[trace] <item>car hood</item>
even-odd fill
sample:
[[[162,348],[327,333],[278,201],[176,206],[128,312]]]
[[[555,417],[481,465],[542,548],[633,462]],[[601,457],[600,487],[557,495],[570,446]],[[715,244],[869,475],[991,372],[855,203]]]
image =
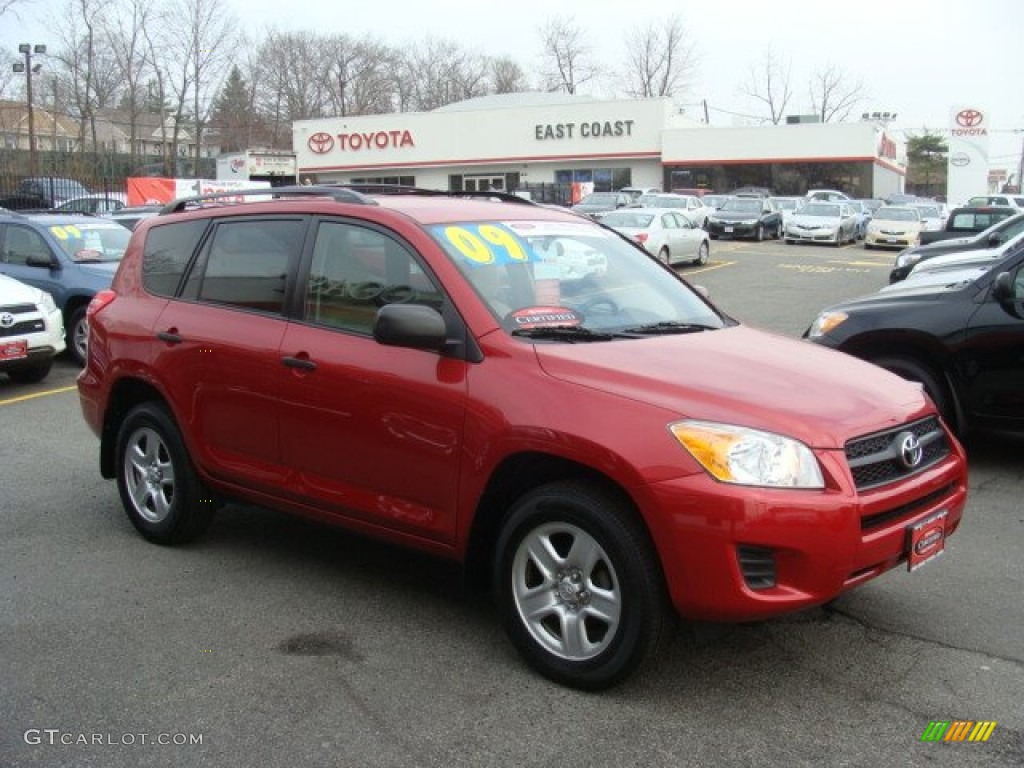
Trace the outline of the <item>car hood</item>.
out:
[[[938,297],[963,288],[988,272],[992,265],[988,262],[983,264],[926,272],[912,271],[906,279],[883,287],[875,294],[890,297],[930,296]]]
[[[97,263],[82,262],[76,263],[83,273],[100,277],[112,278],[120,264],[119,260],[114,262],[95,262]]]
[[[609,392],[665,409],[667,421],[692,418],[747,426],[791,436],[817,448],[840,449],[849,438],[893,426],[924,412],[927,403],[920,386],[853,357],[810,343],[743,326],[676,336],[586,344],[538,344],[536,348],[542,370],[558,379]]]
[[[868,226],[874,230],[900,231],[919,230],[922,228],[922,222],[918,221],[906,221],[882,219],[872,219]]]
[[[910,275],[914,275],[942,271],[958,270],[965,267],[989,265],[1002,258],[1006,255],[1006,248],[997,248],[995,249],[974,250],[952,253],[938,256],[921,262],[911,271]]]
[[[711,218],[721,221],[732,221],[755,220],[761,217],[761,212],[751,212],[729,211],[718,209],[711,214]]]
[[[791,215],[789,220],[791,224],[806,227],[835,227],[839,225],[842,219],[837,216],[833,217],[829,216],[815,216],[795,213]]]
[[[940,240],[936,242],[912,247],[904,250],[898,255],[911,254],[921,254],[928,258],[946,253],[952,253],[976,248],[982,242],[979,238],[972,236],[965,236]]]
[[[43,291],[4,275],[0,275],[0,305],[9,305],[30,303],[37,304],[41,302],[43,297]]]
[[[616,209],[616,206],[612,204],[598,204],[600,203],[588,204],[580,203],[572,206],[571,210],[581,212],[608,212]]]

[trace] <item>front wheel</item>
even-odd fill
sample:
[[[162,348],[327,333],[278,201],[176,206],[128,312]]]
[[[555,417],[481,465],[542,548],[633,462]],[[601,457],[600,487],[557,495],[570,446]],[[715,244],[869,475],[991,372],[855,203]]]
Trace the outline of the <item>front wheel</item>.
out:
[[[22,384],[38,383],[47,377],[52,367],[52,358],[29,367],[24,367],[10,370],[7,372],[12,381]]]
[[[667,265],[671,266],[671,259],[669,250],[667,246],[663,246],[658,253],[658,260]]]
[[[68,349],[71,356],[78,365],[85,366],[87,358],[88,335],[89,330],[86,315],[86,307],[82,306],[75,310],[71,315],[67,324],[66,331],[69,342]]]
[[[904,378],[921,384],[928,395],[933,401],[944,419],[954,432],[959,432],[957,419],[951,396],[943,380],[942,375],[928,364],[909,357],[897,356],[872,358],[871,362]]]
[[[758,225],[755,235],[755,240],[759,242],[764,241],[764,228],[762,225]]]
[[[709,258],[709,245],[707,241],[702,241],[698,249],[698,257],[692,262],[696,265],[703,265],[707,263]]]
[[[158,403],[148,402],[134,407],[124,419],[118,432],[115,453],[117,483],[123,506],[131,522],[145,538],[155,543],[167,545],[183,543],[195,538],[203,532],[211,520],[216,507],[215,501],[204,489],[192,465],[179,431],[167,409]]]
[[[508,636],[526,661],[543,675],[559,683],[586,690],[602,690],[622,680],[654,652],[668,635],[674,618],[665,595],[661,570],[649,538],[629,507],[610,493],[585,482],[553,482],[526,494],[515,504],[502,528],[497,544],[495,562],[496,598]]]

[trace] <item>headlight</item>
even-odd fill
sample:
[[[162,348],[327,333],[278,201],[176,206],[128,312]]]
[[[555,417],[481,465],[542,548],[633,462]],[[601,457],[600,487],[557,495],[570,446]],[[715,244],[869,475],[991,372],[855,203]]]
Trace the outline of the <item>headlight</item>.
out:
[[[824,487],[824,481],[818,462],[809,448],[800,442],[781,435],[733,425],[687,420],[670,424],[669,429],[676,438],[711,476],[722,482],[753,486],[819,489]]]
[[[42,298],[38,306],[42,309],[45,314],[51,314],[57,310],[55,302],[51,294],[44,291],[42,293]]]
[[[901,253],[896,260],[896,267],[908,267],[918,263],[921,259],[921,254],[917,253]]]
[[[824,335],[835,329],[849,317],[846,312],[823,312],[816,318],[809,331],[809,338],[815,338]]]

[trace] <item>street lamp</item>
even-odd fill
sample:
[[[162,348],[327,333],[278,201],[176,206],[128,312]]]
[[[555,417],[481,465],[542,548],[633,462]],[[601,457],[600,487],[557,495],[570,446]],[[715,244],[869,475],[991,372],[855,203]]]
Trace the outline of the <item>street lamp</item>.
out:
[[[33,54],[44,55],[46,51],[46,45],[34,45],[26,43],[19,45],[19,51],[24,57],[24,63],[18,62],[13,65],[13,72],[26,72],[26,96],[28,116],[30,163],[30,176],[38,176],[38,160],[35,134],[32,87],[32,74],[40,72],[41,64],[32,65],[31,58]]]

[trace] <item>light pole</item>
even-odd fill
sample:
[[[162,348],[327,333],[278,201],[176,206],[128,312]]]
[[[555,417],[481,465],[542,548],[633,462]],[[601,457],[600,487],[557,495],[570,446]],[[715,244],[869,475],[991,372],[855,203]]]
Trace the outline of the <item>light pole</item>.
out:
[[[41,64],[37,64],[33,67],[31,63],[32,54],[44,55],[46,51],[46,45],[34,45],[26,43],[19,45],[19,51],[24,57],[24,63],[18,62],[13,65],[13,72],[25,72],[26,78],[26,96],[28,115],[30,166],[30,176],[38,176],[38,157],[35,136],[32,85],[32,74],[38,73],[41,68]]]

